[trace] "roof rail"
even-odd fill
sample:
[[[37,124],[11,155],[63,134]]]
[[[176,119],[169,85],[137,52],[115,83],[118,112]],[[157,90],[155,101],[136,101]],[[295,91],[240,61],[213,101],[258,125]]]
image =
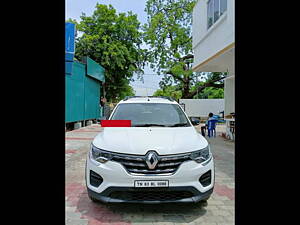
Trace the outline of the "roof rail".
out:
[[[122,100],[125,101],[131,98],[138,98],[140,97],[143,98],[141,97],[145,98],[148,96],[127,96]]]
[[[176,100],[171,97],[167,96],[148,96],[151,98],[162,98],[166,99],[170,101],[174,101]]]
[[[176,100],[171,97],[167,96],[127,96],[122,100],[125,101],[132,98],[162,98],[166,99],[170,101],[174,101]]]

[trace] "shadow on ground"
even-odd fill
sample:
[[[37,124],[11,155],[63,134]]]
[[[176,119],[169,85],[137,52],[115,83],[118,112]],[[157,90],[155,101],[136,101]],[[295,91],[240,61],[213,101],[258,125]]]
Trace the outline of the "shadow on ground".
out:
[[[115,223],[120,223],[120,222],[124,224],[134,222],[167,222],[188,223],[193,221],[206,214],[205,206],[207,206],[207,203],[170,203],[149,205],[145,204],[137,204],[121,203],[117,204],[107,203],[95,203],[91,201],[88,197],[86,191],[80,194],[78,201],[77,209],[81,214],[83,218],[87,219],[91,222],[88,224]]]

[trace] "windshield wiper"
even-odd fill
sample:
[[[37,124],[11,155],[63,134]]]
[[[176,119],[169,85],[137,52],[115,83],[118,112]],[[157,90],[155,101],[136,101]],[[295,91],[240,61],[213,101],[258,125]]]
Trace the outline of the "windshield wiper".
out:
[[[177,127],[186,126],[189,124],[187,123],[178,123],[176,124],[171,125],[168,127]]]
[[[158,124],[136,124],[138,125],[133,125],[133,127],[148,127],[155,126],[162,127],[166,127],[166,125]]]

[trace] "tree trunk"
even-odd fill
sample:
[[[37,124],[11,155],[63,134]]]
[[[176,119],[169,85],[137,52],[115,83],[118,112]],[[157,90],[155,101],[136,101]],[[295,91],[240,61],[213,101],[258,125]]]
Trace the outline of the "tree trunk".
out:
[[[185,99],[190,98],[188,97],[190,92],[190,88],[189,86],[190,80],[186,78],[185,80],[184,78],[183,87],[182,98]]]

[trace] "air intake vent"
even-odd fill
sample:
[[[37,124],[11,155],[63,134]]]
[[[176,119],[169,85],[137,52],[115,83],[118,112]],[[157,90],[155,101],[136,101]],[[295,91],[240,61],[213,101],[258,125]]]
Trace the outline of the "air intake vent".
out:
[[[110,195],[111,198],[120,199],[130,201],[174,201],[187,198],[190,198],[194,196],[192,192],[186,191],[125,191],[115,191],[117,192],[112,192]]]
[[[199,181],[204,187],[210,185],[211,183],[211,170],[209,170],[209,171],[205,173],[200,177]]]
[[[90,171],[90,184],[95,187],[97,187],[103,182],[103,178],[98,174],[91,170]]]

